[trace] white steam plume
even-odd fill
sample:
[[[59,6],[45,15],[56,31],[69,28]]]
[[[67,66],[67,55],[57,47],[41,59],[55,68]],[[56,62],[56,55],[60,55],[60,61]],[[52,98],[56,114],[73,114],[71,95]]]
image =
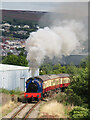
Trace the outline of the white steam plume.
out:
[[[46,27],[42,29],[38,29],[37,32],[32,32],[26,42],[26,49],[28,53],[27,56],[28,61],[29,59],[29,64],[32,69],[32,75],[34,75],[35,70],[40,66],[46,56],[47,56],[52,59],[54,56],[58,57],[62,57],[62,55],[69,55],[74,51],[78,48],[76,47],[80,47],[81,44],[87,39],[86,36],[86,35],[83,24],[75,21],[73,20],[71,21],[65,21],[58,23],[61,24],[57,26],[53,26],[50,28]]]

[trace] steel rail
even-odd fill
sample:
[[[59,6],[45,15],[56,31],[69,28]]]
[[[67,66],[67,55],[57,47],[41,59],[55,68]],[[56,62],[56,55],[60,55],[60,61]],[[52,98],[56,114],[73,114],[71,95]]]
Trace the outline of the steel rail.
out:
[[[19,112],[29,104],[27,103],[21,107],[18,111],[14,113],[10,119],[10,120],[14,119]]]
[[[29,110],[24,117],[23,120],[26,120],[35,107],[42,101],[40,100],[30,109]]]

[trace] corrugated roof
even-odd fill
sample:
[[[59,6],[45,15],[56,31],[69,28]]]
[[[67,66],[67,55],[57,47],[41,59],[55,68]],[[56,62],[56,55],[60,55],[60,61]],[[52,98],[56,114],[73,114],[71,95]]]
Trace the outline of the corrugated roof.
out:
[[[58,76],[54,74],[52,75],[48,75],[50,79],[53,79],[58,77]]]
[[[43,80],[46,80],[51,79],[47,76],[49,75],[39,75],[41,76],[36,76],[39,78]]]
[[[36,77],[39,78],[43,80],[43,81],[46,80],[53,79],[59,77],[69,77],[71,75],[67,74],[52,74],[48,75],[41,75]]]
[[[1,64],[0,65],[0,71],[4,71],[15,70],[26,70],[24,69],[28,70],[30,68],[28,67],[19,66],[13,65]]]
[[[56,74],[60,77],[70,77],[70,75],[68,74]]]

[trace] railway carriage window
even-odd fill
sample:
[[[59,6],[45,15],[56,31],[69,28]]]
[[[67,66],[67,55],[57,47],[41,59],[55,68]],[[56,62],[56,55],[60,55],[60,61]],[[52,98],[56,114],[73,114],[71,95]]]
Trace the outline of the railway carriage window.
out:
[[[65,79],[65,83],[67,83],[67,79]]]
[[[53,87],[56,83],[55,82],[55,78],[53,81]]]
[[[64,78],[62,78],[62,84],[64,84]]]
[[[53,80],[51,80],[51,86],[53,86]]]
[[[58,85],[58,79],[56,79],[56,85]]]
[[[47,88],[49,85],[49,81],[47,81]]]
[[[49,82],[49,86],[51,86],[51,79]]]
[[[70,82],[69,81],[69,78],[65,78],[64,81],[66,83]]]
[[[47,81],[45,81],[45,87],[47,87]]]
[[[70,82],[70,78],[68,78],[67,82],[69,83]]]
[[[45,83],[43,83],[43,87],[45,90]]]
[[[61,84],[61,79],[59,79],[59,84]]]
[[[60,84],[62,84],[62,78],[60,78]]]
[[[65,83],[67,83],[67,79],[65,79]]]
[[[46,81],[48,82],[48,87],[51,86],[51,80]]]
[[[68,78],[66,78],[66,83],[68,83]]]
[[[63,77],[63,85],[65,83],[65,79]]]
[[[62,83],[63,85],[64,81],[62,78]]]

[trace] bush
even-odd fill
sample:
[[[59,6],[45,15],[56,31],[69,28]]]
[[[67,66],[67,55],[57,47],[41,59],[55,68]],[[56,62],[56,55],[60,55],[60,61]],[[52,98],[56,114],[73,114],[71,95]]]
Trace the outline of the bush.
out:
[[[14,94],[18,95],[22,93],[23,92],[18,89],[14,90],[10,90],[10,93],[11,95]]]
[[[57,102],[64,102],[66,99],[66,94],[61,94],[61,93],[57,96],[56,97]]]
[[[69,112],[70,117],[73,118],[88,118],[89,113],[89,109],[78,106],[76,106],[73,110]]]
[[[0,91],[0,93],[4,93],[9,94],[9,90],[7,90],[3,88],[1,88]]]
[[[17,88],[16,90],[9,90],[2,88],[0,89],[0,93],[2,93],[14,95],[14,94],[17,95],[21,94],[23,92],[21,91]]]

